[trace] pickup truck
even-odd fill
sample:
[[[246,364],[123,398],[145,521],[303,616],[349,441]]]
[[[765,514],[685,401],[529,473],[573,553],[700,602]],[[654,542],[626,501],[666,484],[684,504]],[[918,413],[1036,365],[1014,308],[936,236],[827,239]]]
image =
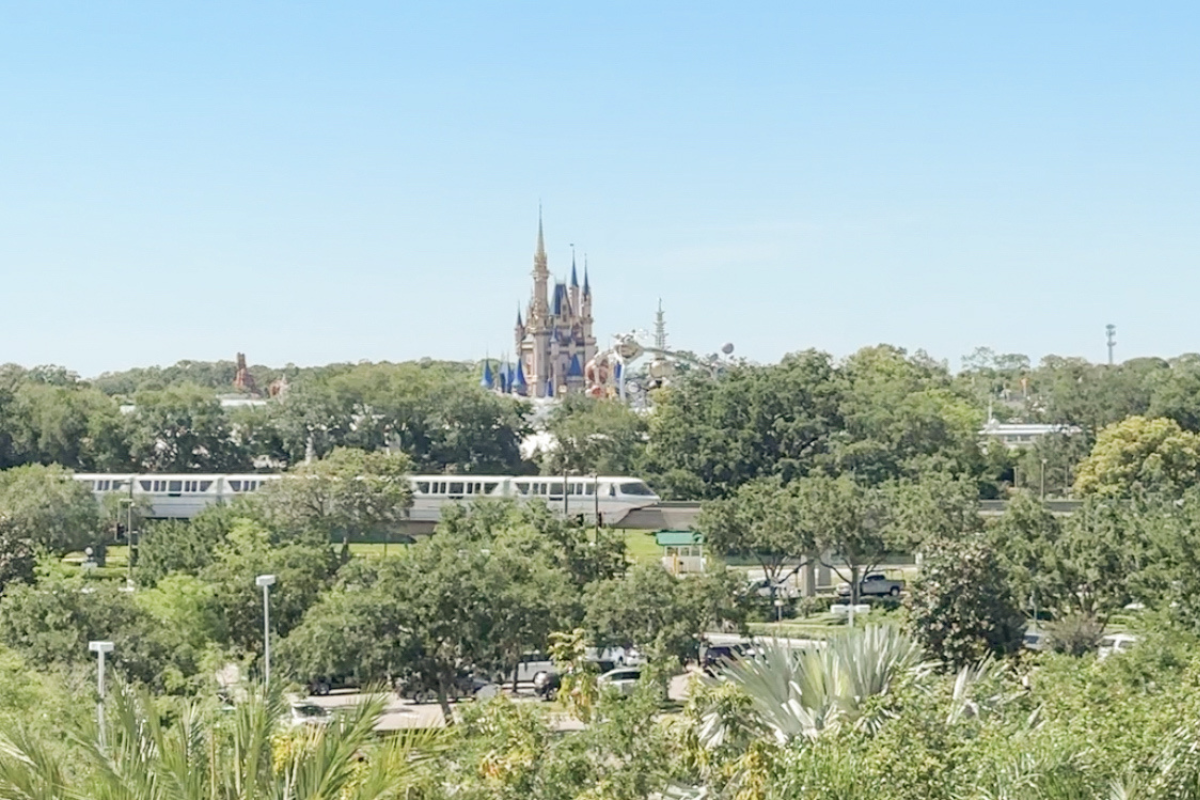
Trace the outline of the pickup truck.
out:
[[[901,580],[891,580],[881,573],[869,573],[860,581],[859,596],[899,596],[905,587],[905,582]],[[843,582],[837,586],[837,594],[841,597],[851,597],[851,584]]]

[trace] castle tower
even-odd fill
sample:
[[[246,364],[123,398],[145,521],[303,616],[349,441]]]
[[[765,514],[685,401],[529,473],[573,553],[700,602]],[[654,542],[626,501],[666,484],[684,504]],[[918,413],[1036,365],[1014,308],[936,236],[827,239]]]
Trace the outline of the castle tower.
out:
[[[569,293],[573,324],[577,320],[573,319],[578,316],[581,307],[580,300],[580,285],[578,280],[574,250],[572,246],[572,257],[570,287]]]
[[[533,270],[534,288],[529,313],[528,327],[533,340],[533,348],[530,361],[532,374],[531,378],[535,396],[543,396],[545,386],[551,375],[551,365],[549,361],[550,325],[547,291],[550,277],[544,243],[543,226],[540,208],[537,241]]]
[[[502,369],[500,383],[509,392],[526,393],[535,397],[552,397],[568,392],[578,392],[584,390],[583,369],[597,352],[592,329],[591,306],[592,299],[585,254],[583,284],[581,288],[573,245],[569,280],[552,281],[545,246],[542,216],[539,208],[538,234],[532,274],[533,280],[532,292],[524,319],[519,306],[514,332],[517,372],[511,375]],[[521,381],[521,366],[524,370]]]

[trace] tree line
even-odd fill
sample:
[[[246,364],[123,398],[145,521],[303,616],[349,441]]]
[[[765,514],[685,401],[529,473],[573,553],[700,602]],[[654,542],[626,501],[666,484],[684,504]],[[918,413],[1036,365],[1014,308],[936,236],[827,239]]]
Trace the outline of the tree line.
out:
[[[533,420],[529,405],[480,389],[475,364],[432,361],[249,369],[261,388],[282,377],[289,383],[286,395],[259,408],[223,408],[216,395],[233,392],[234,362],[183,362],[168,368],[141,368],[84,380],[62,367],[0,367],[0,467],[53,463],[78,471],[227,472],[286,468],[339,447],[400,450],[411,457],[415,471],[472,473],[591,472],[640,475],[669,499],[704,499],[728,496],[746,481],[773,476],[783,481],[818,473],[878,484],[936,469],[976,482],[982,497],[997,497],[1014,487],[1046,486],[1049,494],[1063,495],[1073,488],[1080,465],[1104,428],[1132,417],[1167,420],[1186,433],[1200,433],[1200,356],[1133,360],[1110,367],[1051,355],[1034,367],[1026,357],[978,349],[956,371],[924,355],[881,344],[839,360],[818,351],[795,352],[774,365],[735,364],[718,380],[693,372],[655,393],[653,413],[638,414],[618,404],[571,397],[543,420]],[[980,443],[978,432],[990,413],[997,420],[1045,422],[1078,427],[1078,434],[1046,436],[1017,453]],[[559,444],[551,450],[523,457],[519,446],[536,424],[545,426]]]

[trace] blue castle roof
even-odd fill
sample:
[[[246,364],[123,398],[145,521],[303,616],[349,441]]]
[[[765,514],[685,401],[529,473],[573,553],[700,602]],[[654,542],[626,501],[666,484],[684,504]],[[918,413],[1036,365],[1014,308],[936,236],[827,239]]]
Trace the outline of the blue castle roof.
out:
[[[484,367],[480,383],[481,387],[488,389],[493,389],[495,385],[495,381],[493,372],[491,368],[490,360],[485,360]]]
[[[556,316],[562,316],[565,308],[569,307],[569,299],[567,293],[567,286],[563,283],[556,283],[552,308],[552,313]]]
[[[567,373],[567,378],[583,377],[583,373],[578,354],[572,355],[572,358]]]
[[[526,394],[527,384],[523,368],[523,362],[518,360],[516,367],[516,371],[513,383],[514,390],[519,394]]]

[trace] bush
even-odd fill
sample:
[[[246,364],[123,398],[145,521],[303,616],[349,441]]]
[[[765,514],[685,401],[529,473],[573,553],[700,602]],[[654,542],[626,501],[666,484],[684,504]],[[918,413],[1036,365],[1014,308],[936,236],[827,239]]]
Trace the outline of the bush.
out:
[[[970,538],[962,540],[938,540],[930,544],[922,571],[907,600],[910,630],[932,656],[955,668],[975,662],[989,655],[1002,655],[1015,652],[1021,644],[1025,623],[1005,572],[992,549],[981,540]]]
[[[1048,647],[1054,652],[1067,654],[1078,657],[1095,651],[1103,634],[1103,626],[1094,616],[1086,614],[1075,614],[1050,623],[1046,625]]]
[[[813,615],[828,612],[836,598],[830,595],[814,595],[801,598],[798,602],[796,607],[798,612],[801,616],[806,618]]]

